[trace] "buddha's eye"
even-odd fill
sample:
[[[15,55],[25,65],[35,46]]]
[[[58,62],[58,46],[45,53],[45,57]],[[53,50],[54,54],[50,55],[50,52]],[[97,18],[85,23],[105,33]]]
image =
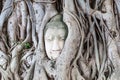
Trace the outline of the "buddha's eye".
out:
[[[66,39],[64,38],[66,37],[63,36],[59,37],[59,39],[60,40],[64,41]]]
[[[49,36],[47,37],[46,38],[47,41],[52,41],[53,39],[53,37],[51,36]]]

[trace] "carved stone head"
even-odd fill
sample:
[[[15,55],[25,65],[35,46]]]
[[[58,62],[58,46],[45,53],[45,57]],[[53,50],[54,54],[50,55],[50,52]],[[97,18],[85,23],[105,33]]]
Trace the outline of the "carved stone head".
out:
[[[62,20],[62,16],[60,15],[56,15],[58,16],[53,17],[51,21],[48,23],[47,24],[44,30],[44,33],[45,47],[48,58],[52,60],[57,58],[58,56],[59,58],[59,54],[60,55],[62,50],[64,46],[65,40],[67,36],[68,30],[66,25]]]

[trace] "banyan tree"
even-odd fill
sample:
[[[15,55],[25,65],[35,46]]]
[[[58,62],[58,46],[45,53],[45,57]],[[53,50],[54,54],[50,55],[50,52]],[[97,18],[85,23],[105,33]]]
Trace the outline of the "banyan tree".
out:
[[[120,0],[1,0],[0,3],[0,80],[120,80]]]

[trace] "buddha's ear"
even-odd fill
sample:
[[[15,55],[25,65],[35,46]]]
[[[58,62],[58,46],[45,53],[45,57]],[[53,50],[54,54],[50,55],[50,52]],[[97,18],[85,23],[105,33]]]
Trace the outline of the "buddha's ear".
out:
[[[59,14],[55,16],[50,20],[50,22],[57,21],[62,21],[62,19],[63,19],[61,14]]]

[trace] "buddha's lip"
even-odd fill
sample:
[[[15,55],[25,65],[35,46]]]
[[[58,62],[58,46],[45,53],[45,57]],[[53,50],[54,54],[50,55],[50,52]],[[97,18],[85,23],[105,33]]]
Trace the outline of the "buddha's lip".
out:
[[[60,51],[52,51],[51,53],[53,54],[60,53],[62,52]]]

